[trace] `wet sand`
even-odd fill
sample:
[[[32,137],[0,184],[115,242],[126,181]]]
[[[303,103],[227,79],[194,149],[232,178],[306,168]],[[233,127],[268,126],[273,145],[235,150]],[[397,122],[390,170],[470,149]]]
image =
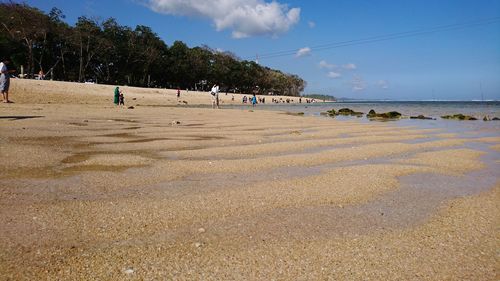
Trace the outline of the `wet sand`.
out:
[[[75,97],[69,105],[66,93],[52,92],[37,103],[32,102],[38,89],[24,84],[11,93],[15,104],[1,105],[0,132],[0,280],[311,280],[498,280],[499,260],[500,184],[498,180],[500,139],[479,134],[451,134],[445,130],[402,127],[392,123],[369,123],[285,114],[275,111],[140,106],[130,109],[109,105],[111,97],[99,90],[83,95],[76,84],[65,84]],[[162,103],[166,97],[175,99],[175,91],[160,97],[147,92],[148,104]],[[211,101],[199,99],[199,104],[207,104]],[[188,104],[197,104],[194,97]]]

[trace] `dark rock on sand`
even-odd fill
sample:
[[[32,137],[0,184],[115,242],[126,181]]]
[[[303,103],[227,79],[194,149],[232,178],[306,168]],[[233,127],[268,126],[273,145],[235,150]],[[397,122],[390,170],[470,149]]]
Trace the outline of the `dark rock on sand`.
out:
[[[351,109],[347,108],[341,108],[343,109],[339,109],[336,115],[356,116],[360,117],[365,113],[361,112],[357,112]]]
[[[389,119],[398,119],[402,116],[400,112],[394,111],[383,113],[376,113],[372,108],[367,115],[368,118],[372,118]]]
[[[335,110],[333,109],[330,110],[326,112],[325,111],[325,115],[327,115],[331,117],[335,117],[337,114]]]
[[[461,120],[476,120],[478,119],[472,116],[460,114],[456,114],[454,115],[445,115],[440,117],[444,119]]]
[[[304,116],[305,113],[303,112],[285,112],[285,114],[295,116]]]
[[[435,120],[435,119],[431,117],[427,117],[423,115],[420,115],[416,116],[410,116],[410,119],[414,119],[429,120]]]
[[[390,111],[392,112],[383,113],[379,115],[384,118],[389,118],[393,119],[395,118],[399,118],[403,115],[402,114],[396,111]]]
[[[500,119],[500,118],[496,117],[490,118],[487,116],[486,115],[483,119],[483,121],[499,121]]]
[[[356,112],[348,108],[343,108],[337,111],[334,109],[324,112],[321,113],[321,115],[327,115],[331,117],[334,117],[338,115],[351,116],[355,116],[360,117],[364,114],[361,112]]]

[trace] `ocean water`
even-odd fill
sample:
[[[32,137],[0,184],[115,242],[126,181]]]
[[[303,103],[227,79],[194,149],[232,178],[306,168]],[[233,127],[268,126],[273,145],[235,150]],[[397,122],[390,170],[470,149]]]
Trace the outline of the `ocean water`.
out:
[[[303,104],[281,104],[277,105],[267,104],[259,104],[256,109],[279,110],[293,112],[303,112],[308,115],[318,115],[322,112],[332,109],[336,110],[347,107],[356,111],[364,112],[366,114],[369,110],[373,109],[377,112],[397,111],[401,113],[405,116],[423,115],[431,117],[438,118],[443,115],[463,113],[461,114],[471,115],[481,119],[485,116],[494,117],[500,117],[500,101],[379,101],[375,102],[371,101],[365,101],[361,102],[357,101],[355,102],[343,102]]]

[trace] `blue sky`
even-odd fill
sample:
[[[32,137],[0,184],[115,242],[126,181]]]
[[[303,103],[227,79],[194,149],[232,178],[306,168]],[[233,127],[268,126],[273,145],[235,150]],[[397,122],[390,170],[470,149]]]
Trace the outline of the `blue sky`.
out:
[[[62,10],[72,25],[80,15],[103,19],[114,17],[122,24],[134,27],[139,24],[149,26],[169,45],[176,40],[183,41],[192,47],[205,44],[213,48],[232,52],[242,58],[255,58],[258,53],[261,57],[259,63],[285,72],[297,74],[308,82],[306,93],[330,94],[339,97],[400,99],[405,100],[440,99],[481,99],[480,83],[486,99],[500,99],[500,21],[490,24],[365,44],[318,50],[314,46],[429,28],[491,18],[500,17],[500,0],[336,0],[275,0],[169,0],[33,0],[25,2],[46,11],[55,6]],[[283,51],[302,49],[301,55],[291,54],[265,59],[266,54]]]

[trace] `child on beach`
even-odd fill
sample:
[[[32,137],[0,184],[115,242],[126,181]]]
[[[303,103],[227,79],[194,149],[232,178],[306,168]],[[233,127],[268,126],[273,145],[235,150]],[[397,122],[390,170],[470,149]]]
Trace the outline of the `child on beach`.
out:
[[[122,92],[120,92],[119,97],[119,105],[124,105],[124,96]]]
[[[255,94],[254,93],[251,99],[252,107],[255,107],[257,103],[257,98]]]

